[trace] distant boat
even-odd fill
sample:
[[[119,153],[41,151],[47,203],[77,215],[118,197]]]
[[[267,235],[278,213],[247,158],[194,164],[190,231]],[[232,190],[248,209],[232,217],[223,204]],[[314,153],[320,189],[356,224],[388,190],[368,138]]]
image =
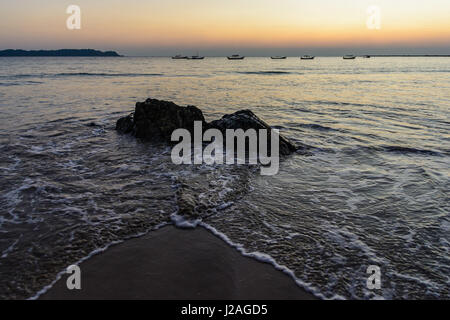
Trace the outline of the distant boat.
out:
[[[315,58],[314,56],[306,55],[305,55],[301,57],[301,60],[314,60]]]
[[[242,56],[238,55],[239,54],[235,54],[231,56],[226,57],[229,59],[227,60],[242,60],[246,57]]]
[[[366,58],[371,58],[371,56],[369,55],[366,55],[362,57]]]
[[[178,60],[183,59],[188,59],[188,58],[187,56],[183,56],[179,54],[177,55],[172,57],[172,59]]]
[[[352,55],[347,55],[343,56],[343,59],[346,60],[352,60],[356,59],[356,56]]]
[[[272,56],[271,59],[277,60],[281,60],[286,59],[288,58],[285,56]]]
[[[202,60],[206,57],[202,56],[200,56],[198,52],[197,53],[197,54],[193,56],[188,57],[188,59],[193,60]]]
[[[199,56],[198,54],[193,56],[188,57],[189,60],[202,60],[206,57],[202,56]]]

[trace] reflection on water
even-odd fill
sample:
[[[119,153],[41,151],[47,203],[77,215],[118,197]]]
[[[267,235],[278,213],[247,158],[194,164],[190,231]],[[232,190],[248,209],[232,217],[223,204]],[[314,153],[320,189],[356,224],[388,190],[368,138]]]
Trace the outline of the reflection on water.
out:
[[[188,186],[201,203],[206,203],[204,221],[248,250],[268,254],[279,263],[294,271],[297,278],[325,297],[368,298],[449,298],[449,257],[450,121],[450,60],[445,58],[378,58],[347,61],[337,58],[319,58],[315,60],[251,58],[241,61],[211,58],[200,61],[176,61],[164,58],[2,58],[0,65],[0,271],[0,297],[30,297],[54,279],[57,273],[94,250],[170,221],[177,209],[176,191]],[[249,169],[221,167],[179,167],[171,164],[168,147],[142,144],[129,137],[117,135],[113,129],[116,119],[133,109],[134,103],[149,97],[171,100],[182,105],[198,105],[210,120],[247,107],[295,141],[312,146],[310,155],[295,155],[282,161],[279,176],[263,177]],[[383,275],[381,292],[369,292],[365,286],[367,265],[380,265]]]

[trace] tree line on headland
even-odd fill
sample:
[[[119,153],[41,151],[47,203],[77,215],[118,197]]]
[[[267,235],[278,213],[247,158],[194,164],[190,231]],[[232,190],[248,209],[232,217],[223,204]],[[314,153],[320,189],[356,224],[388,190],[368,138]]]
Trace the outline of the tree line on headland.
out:
[[[102,51],[91,49],[71,49],[49,50],[25,50],[17,49],[19,50],[10,49],[0,51],[0,57],[121,57],[118,53],[114,51]]]

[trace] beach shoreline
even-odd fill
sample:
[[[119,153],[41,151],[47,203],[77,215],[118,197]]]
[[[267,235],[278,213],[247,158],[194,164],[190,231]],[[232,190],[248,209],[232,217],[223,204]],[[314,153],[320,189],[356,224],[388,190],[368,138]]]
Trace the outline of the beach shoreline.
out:
[[[169,225],[139,238],[131,239],[111,247],[107,250],[81,263],[81,290],[68,290],[66,284],[69,274],[65,274],[45,293],[38,298],[45,300],[108,299],[170,300],[311,300],[318,299],[298,286],[289,275],[277,270],[270,264],[246,257],[204,228],[182,229]]]

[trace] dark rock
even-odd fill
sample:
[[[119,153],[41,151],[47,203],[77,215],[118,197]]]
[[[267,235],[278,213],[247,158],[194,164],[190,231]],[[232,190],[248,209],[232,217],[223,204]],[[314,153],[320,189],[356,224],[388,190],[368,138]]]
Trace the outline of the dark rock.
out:
[[[99,128],[102,126],[94,122],[91,122],[89,123],[85,126],[95,128]]]
[[[267,129],[269,133],[269,148],[271,127],[266,123],[260,119],[251,110],[242,110],[235,113],[223,116],[220,120],[216,120],[207,124],[201,110],[194,106],[181,107],[172,102],[163,101],[154,99],[148,99],[144,102],[137,102],[135,112],[118,120],[116,126],[116,130],[122,133],[128,134],[129,133],[138,138],[149,141],[165,142],[170,143],[173,131],[181,128],[186,129],[193,134],[194,130],[194,121],[202,121],[203,129],[216,128],[223,132],[227,129],[242,129],[245,131],[249,129]],[[280,155],[288,155],[296,151],[297,147],[286,138],[280,135]]]
[[[132,132],[134,127],[134,115],[133,113],[125,117],[119,119],[116,124],[116,130],[122,133],[127,134]]]
[[[248,110],[240,110],[240,111],[230,114],[224,116],[219,120],[213,121],[209,124],[211,128],[216,128],[223,132],[227,129],[235,129],[233,130],[242,129],[245,131],[249,129],[253,129],[257,130],[264,129],[268,130],[268,145],[270,151],[270,133],[272,128],[266,123],[262,120],[257,117],[252,111]],[[284,137],[280,134],[279,147],[279,151],[281,155],[288,155],[296,151],[297,147],[291,143],[288,139]]]
[[[260,129],[264,129],[271,128],[267,124],[256,116],[252,111],[248,110],[241,110],[231,114],[225,115],[219,120],[215,120],[210,123],[211,126],[225,132],[226,129],[240,129],[247,130],[252,128],[256,130]]]
[[[155,141],[170,142],[173,131],[181,128],[186,129],[193,133],[194,129],[194,121],[201,121],[205,126],[206,124],[202,111],[194,106],[180,107],[172,102],[162,101],[154,99],[148,99],[144,102],[137,102],[134,114],[117,120],[116,130],[123,133],[130,133],[138,138],[149,141]]]

